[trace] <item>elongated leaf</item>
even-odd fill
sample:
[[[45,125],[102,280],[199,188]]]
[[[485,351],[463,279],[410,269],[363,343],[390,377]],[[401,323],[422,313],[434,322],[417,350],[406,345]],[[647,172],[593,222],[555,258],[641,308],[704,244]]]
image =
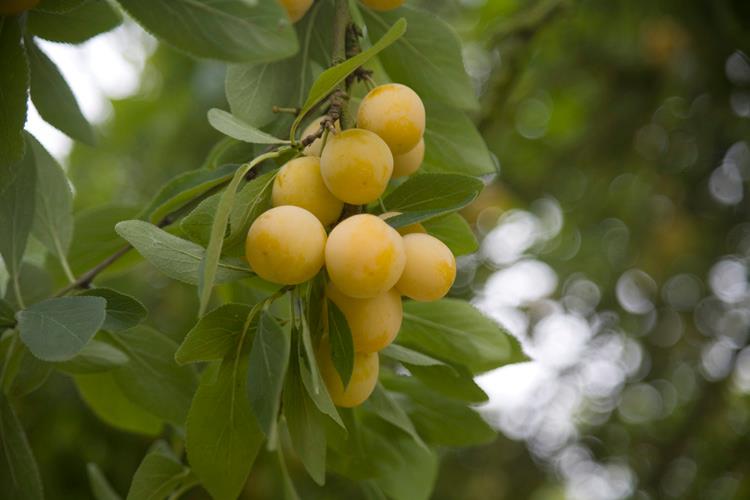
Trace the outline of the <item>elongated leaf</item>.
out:
[[[95,288],[80,293],[81,296],[96,296],[104,298],[107,302],[106,309],[106,317],[104,323],[101,328],[108,331],[113,332],[129,329],[139,324],[147,316],[147,311],[143,305],[135,298],[108,288]]]
[[[294,137],[298,125],[305,116],[314,106],[328,95],[349,75],[372,58],[395,42],[406,32],[407,24],[405,20],[400,19],[393,23],[388,30],[384,32],[380,39],[369,48],[339,64],[328,69],[319,75],[313,84],[305,101],[291,129],[291,137]]]
[[[5,336],[0,342],[0,358],[5,365],[7,361],[6,375],[2,389],[10,398],[19,398],[31,393],[40,388],[47,379],[53,368],[52,364],[38,359],[31,354],[26,346],[21,343],[16,336]]]
[[[411,436],[417,444],[426,448],[426,446],[417,432],[410,418],[396,400],[383,388],[382,384],[378,383],[375,389],[366,402],[366,407],[379,417],[402,430]]]
[[[198,322],[187,334],[175,355],[176,362],[181,365],[193,362],[221,360],[229,354],[235,352],[252,308],[243,304],[225,304],[203,316]],[[254,335],[255,328],[253,324],[248,333]]]
[[[0,250],[7,270],[12,280],[19,275],[20,266],[34,219],[36,171],[33,154],[29,145],[22,160],[14,163],[0,161],[0,232],[3,236],[0,240]],[[0,152],[0,158],[9,157],[9,153]],[[0,113],[0,124],[5,117]],[[0,71],[0,80],[4,77]],[[2,97],[0,97],[0,105],[2,105]]]
[[[291,333],[289,328],[281,327],[269,312],[265,309],[261,314],[257,332],[250,353],[250,366],[247,387],[250,404],[259,424],[269,441],[269,446],[273,448],[276,444],[278,412],[281,399],[281,394],[289,362],[289,357],[291,345]]]
[[[50,41],[76,44],[81,43],[101,33],[112,30],[122,22],[122,17],[119,12],[112,8],[106,0],[88,0],[68,9],[48,10],[34,9],[29,12],[28,27],[30,33]]]
[[[208,111],[208,121],[215,129],[232,138],[245,142],[257,144],[282,144],[290,142],[277,138],[263,131],[233,115],[223,110],[214,108]]]
[[[215,0],[211,2],[201,2],[194,0],[119,0],[120,4],[141,24],[149,31],[178,48],[197,56],[239,62],[266,62],[285,58],[294,54],[298,48],[296,36],[285,13],[277,2],[269,1],[250,2],[239,0]]]
[[[119,222],[115,227],[116,232],[125,239],[145,258],[160,271],[171,278],[193,285],[197,285],[199,280],[199,268],[206,252],[201,246],[168,233],[149,223],[137,220]],[[224,283],[252,276],[246,265],[225,261],[219,261],[215,279],[215,283]]]
[[[120,500],[120,497],[109,483],[105,476],[100,469],[95,463],[87,463],[87,473],[92,494],[95,500]]]
[[[277,157],[280,152],[274,151],[257,157],[251,162],[238,169],[226,189],[221,193],[212,224],[209,242],[199,268],[198,293],[200,301],[198,316],[202,316],[208,305],[213,287],[216,280],[218,267],[227,227],[234,204],[238,186],[248,172],[258,164],[265,160]]]
[[[126,500],[160,500],[165,498],[190,476],[190,470],[173,457],[165,453],[153,451],[145,456],[134,475]]]
[[[420,170],[424,172],[435,173],[454,173],[477,176],[497,173],[497,168],[483,139],[473,123],[464,113],[432,102],[427,102],[426,130],[424,135],[425,147],[425,157]]]
[[[227,99],[232,115],[249,125],[256,127],[262,127],[269,124],[280,115],[273,112],[273,106],[292,106],[297,104],[292,101],[297,82],[299,62],[295,59],[263,64],[228,65],[225,84]]]
[[[8,16],[0,19],[0,81],[0,168],[7,169],[10,163],[19,161],[24,157],[25,143],[22,131],[26,120],[27,106],[27,91],[29,84],[29,65],[25,50],[22,43],[21,16]],[[0,195],[2,195],[2,186],[6,186],[6,179],[3,173],[0,177]],[[5,214],[1,214],[0,220],[5,219]]]
[[[186,172],[173,178],[163,186],[149,204],[141,213],[141,218],[147,218],[151,222],[156,224],[169,214],[179,209],[189,201],[194,199],[220,185],[229,182],[238,166],[234,165],[225,165],[213,170],[197,170]]]
[[[35,138],[29,135],[29,142],[30,148],[34,155],[37,175],[35,194],[34,222],[32,228],[32,234],[54,255],[58,256],[63,266],[67,266],[66,256],[71,243],[74,221],[72,213],[72,193],[66,176],[62,168],[57,162]]]
[[[453,299],[444,299],[439,301],[427,303],[411,301],[404,302],[404,318],[397,342],[413,349],[465,366],[474,374],[486,371],[505,364],[522,360],[523,356],[516,340],[496,323],[483,315],[470,304],[464,301]]]
[[[422,366],[406,365],[410,372],[426,386],[448,397],[473,403],[478,403],[487,401],[489,396],[475,383],[471,374],[466,368],[446,365],[428,366]]]
[[[30,95],[35,107],[44,120],[72,138],[88,144],[94,144],[93,130],[81,111],[74,95],[58,68],[36,44],[30,37],[26,44],[30,67]]]
[[[75,296],[49,299],[35,304],[17,313],[18,325],[21,339],[37,358],[48,361],[64,361],[70,359],[78,353],[94,335],[104,322],[106,302],[102,297],[89,297]]]
[[[405,364],[420,366],[444,366],[451,367],[442,361],[397,344],[391,344],[380,351],[381,355],[395,360]]]
[[[341,310],[331,301],[327,301],[329,337],[331,348],[331,354],[333,363],[342,381],[344,387],[347,387],[351,378],[354,364],[354,350],[352,334],[345,317]]]
[[[7,301],[0,299],[0,332],[6,328],[10,328],[16,324],[15,313],[13,308]]]
[[[293,447],[307,471],[314,481],[320,485],[325,484],[326,458],[326,436],[324,424],[324,416],[317,408],[306,392],[301,378],[298,364],[294,363],[291,369],[285,385],[284,396],[284,413]]]
[[[251,224],[259,215],[270,207],[273,182],[277,171],[273,171],[262,175],[245,185],[236,195],[235,202],[229,217],[229,234],[225,239],[223,248],[227,250],[235,248],[241,245]],[[181,223],[181,229],[195,241],[202,244],[207,244],[210,238],[210,232],[220,195],[216,194],[200,203]]]
[[[391,211],[398,211],[403,213],[440,210],[456,210],[473,201],[482,189],[483,183],[478,179],[464,175],[450,174],[422,174],[410,178],[391,192],[384,200],[385,207]],[[395,220],[402,216],[388,218],[388,222]]]
[[[81,397],[88,407],[104,422],[116,428],[126,431],[151,436],[155,436],[160,433],[163,426],[162,420],[147,411],[127,398],[114,379],[112,372],[103,372],[94,374],[83,374],[75,375],[74,380]]]
[[[134,328],[109,335],[109,339],[128,356],[129,362],[113,371],[115,380],[122,391],[128,398],[152,414],[178,426],[184,423],[196,385],[195,374],[191,367],[180,367],[174,363],[174,356],[177,346],[172,340],[154,329],[140,325]]]
[[[2,451],[2,459],[0,465],[9,472],[6,476],[10,478],[10,484],[3,484],[3,493],[9,498],[21,500],[41,500],[43,496],[42,484],[36,462],[22,426],[10,402],[4,394],[0,393],[0,451]]]
[[[444,397],[436,392],[426,388],[411,377],[400,377],[392,376],[383,378],[384,385],[389,389],[409,395],[409,400],[404,401],[411,419],[425,440],[431,443],[448,446],[464,446],[485,444],[494,440],[497,436],[497,432],[490,427],[478,413],[461,402]],[[407,404],[410,399],[412,404]]]
[[[57,364],[57,368],[68,373],[79,374],[95,373],[111,370],[127,363],[129,359],[123,351],[107,343],[98,340],[92,339],[76,356],[68,361]]]
[[[89,0],[40,0],[38,4],[33,9],[45,12],[60,13],[67,12],[79,6],[83,3]]]
[[[434,236],[446,244],[453,254],[457,256],[473,253],[478,249],[478,243],[474,234],[469,225],[463,217],[457,213],[453,213],[426,221],[423,224],[428,233]]]
[[[455,31],[435,14],[409,6],[389,12],[378,12],[364,9],[363,14],[371,37],[381,37],[398,18],[403,16],[409,24],[409,30],[400,40],[379,56],[383,66],[393,80],[403,83],[411,87],[421,96],[439,101],[460,109],[478,109],[478,103],[470,80],[464,68],[460,40]]]
[[[205,374],[192,403],[186,426],[188,459],[195,473],[212,496],[217,499],[234,499],[239,496],[263,440],[263,435],[251,410],[246,391],[248,366],[247,355],[226,359],[218,369],[218,374],[209,372]]]

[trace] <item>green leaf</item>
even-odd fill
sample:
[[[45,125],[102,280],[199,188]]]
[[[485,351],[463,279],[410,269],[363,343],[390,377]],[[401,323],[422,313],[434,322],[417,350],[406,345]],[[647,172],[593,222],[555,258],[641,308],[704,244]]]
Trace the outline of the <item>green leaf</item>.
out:
[[[387,50],[383,51],[379,58],[388,75],[395,81],[408,85],[424,98],[437,100],[460,109],[478,109],[478,104],[472,84],[464,68],[460,39],[451,26],[436,15],[407,5],[402,8],[388,12],[377,12],[363,8],[363,14],[371,37],[380,37],[399,17],[404,17],[409,25],[409,29],[401,39]]]
[[[128,398],[149,412],[179,427],[184,423],[196,385],[195,372],[189,367],[180,367],[174,363],[174,356],[177,346],[171,339],[150,327],[140,326],[108,336],[114,345],[123,351],[129,358],[129,362],[113,371],[115,380],[122,391]]]
[[[487,394],[475,383],[471,374],[466,368],[457,366],[442,365],[432,366],[420,366],[406,365],[409,371],[426,386],[444,395],[452,398],[474,403],[484,402],[488,400]]]
[[[195,362],[221,360],[236,350],[249,316],[254,309],[249,306],[242,304],[225,304],[204,315],[198,322],[187,334],[175,355],[175,361],[181,365]],[[255,326],[247,325],[249,331],[254,335]]]
[[[75,274],[81,274],[112,254],[122,247],[124,243],[114,229],[117,222],[134,218],[137,213],[137,209],[130,207],[106,205],[95,207],[76,213],[75,218],[73,236],[68,257],[70,266]],[[119,262],[128,262],[125,257],[109,269],[117,269]]]
[[[3,494],[10,498],[21,500],[39,500],[43,499],[43,493],[41,480],[36,462],[22,426],[9,400],[0,392],[0,448],[4,460],[0,460],[0,464],[10,473],[5,476],[10,478],[10,484],[3,484]]]
[[[24,301],[27,304],[34,303],[47,298],[53,294],[53,284],[52,279],[48,271],[32,264],[27,261],[21,262],[20,277],[20,291]],[[13,286],[9,286],[6,292],[5,298],[14,308],[21,308]]]
[[[327,301],[329,338],[331,349],[331,354],[333,363],[342,381],[344,387],[347,387],[351,378],[354,364],[354,350],[352,334],[345,317],[341,310],[331,301]]]
[[[96,296],[104,298],[107,302],[106,309],[106,317],[104,323],[101,328],[108,331],[113,332],[129,329],[139,324],[147,316],[147,311],[143,305],[135,298],[108,288],[96,288],[81,292],[78,296]]]
[[[112,487],[98,466],[94,463],[87,463],[87,473],[92,494],[95,500],[120,500],[121,498]]]
[[[81,397],[86,404],[102,421],[116,428],[130,432],[152,436],[158,435],[162,428],[162,420],[158,418],[130,400],[123,392],[116,382],[111,371],[85,375],[81,374],[74,376],[74,380]]]
[[[0,240],[0,251],[11,280],[18,277],[22,258],[34,220],[36,171],[34,163],[34,155],[28,146],[22,160],[12,163],[0,160],[0,232],[3,236]],[[0,139],[0,144],[9,144],[10,140],[5,133],[5,137]],[[0,111],[0,131],[4,120],[7,115]],[[7,158],[11,153],[0,151],[0,158]],[[0,87],[0,97],[6,92]],[[2,71],[0,71],[0,79],[4,78]],[[3,56],[3,61],[9,56]],[[4,106],[1,99],[0,106]]]
[[[88,0],[68,9],[58,9],[54,11],[50,9],[32,9],[28,15],[28,29],[30,33],[50,41],[76,44],[81,43],[99,34],[112,30],[122,22],[122,17],[119,12],[112,8],[106,0]]]
[[[295,33],[282,7],[275,1],[250,2],[239,0],[215,0],[209,3],[193,0],[119,0],[120,4],[141,24],[149,31],[178,48],[196,56],[239,62],[266,62],[285,58],[294,54],[298,47]]]
[[[227,227],[230,222],[230,217],[234,204],[238,186],[250,170],[263,161],[279,156],[279,151],[273,151],[257,157],[248,164],[244,165],[237,170],[226,189],[222,192],[215,212],[208,243],[204,257],[201,261],[199,269],[198,292],[200,304],[198,313],[199,317],[203,315],[209,303],[213,287],[216,280],[219,263]]]
[[[453,254],[457,256],[469,254],[478,250],[478,243],[476,238],[467,221],[460,215],[456,213],[452,213],[441,217],[422,222],[424,227],[428,233],[442,241],[450,249]]]
[[[77,374],[83,374],[96,373],[111,370],[127,363],[129,359],[123,351],[107,343],[94,339],[92,339],[76,356],[68,361],[58,364],[57,368],[68,373]]]
[[[237,193],[229,218],[229,236],[225,238],[223,249],[227,250],[239,246],[243,243],[248,230],[253,221],[262,213],[270,207],[272,188],[277,170],[259,176],[248,183]],[[220,194],[216,194],[201,202],[181,223],[181,229],[193,240],[202,244],[207,244],[210,238],[210,233],[213,220],[220,198]]]
[[[29,136],[29,142],[30,148],[34,155],[36,168],[36,181],[34,219],[32,227],[32,233],[52,254],[57,256],[64,267],[68,266],[66,256],[71,243],[74,221],[72,213],[72,194],[68,180],[61,166],[33,136]]]
[[[429,173],[456,173],[477,176],[497,173],[497,167],[482,137],[470,119],[462,112],[427,101],[426,129],[424,134],[425,148],[425,157],[420,170]]]
[[[426,448],[426,446],[417,432],[411,420],[407,414],[402,408],[383,387],[379,382],[374,391],[365,403],[365,406],[376,415],[391,424],[401,429],[413,438],[415,442],[421,446]]]
[[[173,235],[147,222],[138,220],[130,220],[118,223],[115,228],[118,234],[129,242],[142,256],[163,273],[169,277],[188,284],[197,285],[199,280],[199,268],[206,252],[201,246]],[[252,276],[246,265],[225,261],[219,261],[215,283],[224,283]]]
[[[106,300],[100,297],[90,297],[76,296],[49,299],[32,305],[17,314],[20,337],[35,357],[47,361],[64,361],[70,359],[78,353],[94,335],[102,325],[105,319]]]
[[[478,195],[483,187],[483,183],[477,178],[455,174],[421,174],[409,178],[390,193],[383,202],[389,211],[397,211],[403,213],[386,219],[388,224],[396,228],[419,222],[460,209],[472,202]]]
[[[238,353],[237,357],[230,358],[222,362],[216,375],[215,370],[207,370],[195,395],[186,424],[188,459],[195,473],[213,498],[232,500],[239,496],[263,440],[263,435],[251,410],[246,393],[248,358]]]
[[[413,404],[407,406],[408,413],[422,436],[430,443],[447,446],[468,446],[486,444],[493,441],[497,436],[497,432],[490,427],[479,414],[461,402],[447,398],[425,387],[411,377],[395,376],[383,377],[383,383],[390,389],[408,395]]]
[[[11,328],[15,326],[16,322],[15,316],[15,312],[13,308],[9,303],[4,300],[0,299],[0,332],[6,328]]]
[[[30,94],[33,103],[42,118],[50,124],[72,138],[90,145],[94,144],[94,136],[92,128],[84,116],[71,89],[55,64],[36,44],[30,36],[26,41],[26,45],[30,68]]]
[[[36,10],[40,10],[46,12],[53,12],[60,13],[69,11],[77,7],[81,4],[90,0],[42,0],[33,8]]]
[[[223,110],[212,108],[208,113],[208,120],[212,127],[224,134],[235,139],[245,142],[256,144],[287,144],[289,141],[277,138],[263,131],[233,115]]]
[[[0,343],[0,360],[7,363],[7,372],[2,389],[10,398],[20,398],[35,391],[43,385],[52,371],[53,365],[38,359],[29,352],[28,348],[18,341],[16,335],[4,337]],[[10,358],[7,357],[9,349],[13,349]],[[15,348],[12,347],[14,340],[16,344]]]
[[[455,299],[445,299],[428,303],[424,302],[408,301],[404,303],[404,318],[397,342],[405,346],[454,363],[466,366],[473,374],[479,373],[523,359],[517,341],[495,322],[485,316],[467,302]]]
[[[291,128],[291,137],[295,136],[296,128],[308,112],[319,102],[327,96],[349,75],[376,55],[398,40],[406,32],[407,24],[405,20],[397,19],[383,34],[378,41],[369,48],[350,58],[345,61],[323,71],[314,82],[300,111]]]
[[[159,451],[152,451],[145,456],[135,473],[126,500],[161,500],[167,497],[181,484],[188,480],[191,471],[172,456]]]
[[[284,413],[293,447],[310,476],[317,484],[321,485],[325,484],[326,461],[326,434],[323,420],[324,416],[317,408],[306,392],[300,374],[299,365],[294,362],[285,385],[284,394]]]
[[[262,429],[269,441],[269,447],[275,447],[277,436],[277,422],[282,390],[289,362],[291,343],[291,335],[290,328],[280,326],[268,310],[264,310],[261,314],[257,332],[254,338],[250,355],[250,369],[248,375],[247,389],[251,407]]]
[[[27,106],[27,92],[29,84],[29,64],[22,41],[22,33],[21,28],[22,16],[10,16],[0,18],[0,78],[0,169],[6,170],[10,163],[20,161],[24,157],[25,143],[22,131],[26,120]],[[0,171],[0,199],[2,199],[2,187],[6,185],[5,172]],[[5,219],[5,214],[0,214],[0,220]]]
[[[228,65],[227,70],[225,84],[226,95],[232,115],[246,124],[255,127],[262,127],[274,121],[279,115],[273,111],[273,105],[290,106],[295,105],[292,98],[297,84],[299,60],[295,59],[263,64]]]
[[[120,500],[121,498],[112,487],[98,466],[94,463],[87,463],[87,473],[91,490],[95,500]]]
[[[397,344],[390,344],[381,351],[380,352],[381,355],[395,360],[405,364],[420,366],[450,366],[439,360]]]
[[[147,218],[151,222],[156,224],[171,213],[179,209],[192,200],[222,184],[229,182],[238,166],[234,165],[225,165],[213,170],[205,170],[199,169],[183,173],[173,178],[165,184],[142,212],[139,218]]]

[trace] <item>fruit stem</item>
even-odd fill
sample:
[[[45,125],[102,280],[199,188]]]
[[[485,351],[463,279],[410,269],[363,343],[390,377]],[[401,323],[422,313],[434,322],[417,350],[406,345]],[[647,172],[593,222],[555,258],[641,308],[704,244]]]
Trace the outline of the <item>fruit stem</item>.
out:
[[[351,30],[350,26],[352,22],[348,0],[336,0],[333,22],[332,66],[338,64],[346,60],[347,56],[346,48],[347,44],[347,37]],[[334,123],[338,118],[340,125],[342,131],[351,127],[352,123],[349,113],[347,87],[345,82],[342,82],[333,92],[331,96],[331,108],[328,113]]]

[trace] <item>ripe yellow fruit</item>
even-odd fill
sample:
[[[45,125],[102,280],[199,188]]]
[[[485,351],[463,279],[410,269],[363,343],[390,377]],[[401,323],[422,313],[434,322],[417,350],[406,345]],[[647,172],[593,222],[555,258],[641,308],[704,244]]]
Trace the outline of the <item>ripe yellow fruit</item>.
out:
[[[422,163],[424,158],[425,148],[424,140],[420,139],[416,146],[407,152],[406,153],[394,156],[394,167],[392,177],[395,178],[411,175],[418,170]]]
[[[401,6],[404,2],[404,0],[362,0],[362,2],[368,7],[374,10],[381,11],[386,11],[395,9]]]
[[[385,191],[393,169],[393,158],[391,152],[385,142],[373,132],[360,129],[350,129],[329,137],[321,158],[321,173],[328,189],[338,198],[349,204],[366,204],[376,200]]]
[[[39,3],[39,0],[2,0],[0,3],[0,15],[14,15],[33,8]]]
[[[359,107],[357,117],[357,127],[374,132],[386,142],[394,155],[402,155],[415,148],[423,135],[425,128],[425,108],[419,96],[410,88],[404,85],[392,83],[378,86],[370,91],[362,101]]]
[[[307,210],[294,206],[279,206],[266,211],[257,218],[250,227],[246,240],[246,258],[252,270],[262,278],[270,282],[289,285],[302,283],[314,277],[324,265],[324,251],[326,244],[326,236],[325,229],[317,218]]]
[[[395,229],[403,236],[407,234],[418,233],[427,233],[427,232],[423,225],[419,222],[412,224]],[[379,217],[385,221],[390,218],[402,214],[399,212],[391,211],[379,215]]]
[[[328,225],[338,220],[343,208],[343,202],[336,198],[326,187],[320,173],[320,159],[309,155],[308,157],[299,157],[289,161],[280,169],[274,181],[272,192],[272,202],[273,206],[293,205],[306,209],[318,218],[323,225]]]
[[[321,156],[323,144],[323,138],[320,137],[303,149],[303,154],[309,156]],[[321,118],[311,123],[305,128],[300,137],[302,139],[318,131],[322,122],[325,117],[321,117]],[[340,124],[337,120],[334,125],[336,132],[340,132]]]
[[[295,23],[303,17],[313,4],[313,0],[278,0],[287,12],[289,18],[292,23]]]
[[[317,352],[317,359],[323,380],[335,405],[350,408],[362,404],[372,393],[377,383],[379,371],[379,358],[377,353],[355,353],[352,375],[346,388],[345,388],[332,360],[330,345],[328,337],[324,337]]]
[[[417,301],[435,301],[445,296],[450,289],[456,277],[456,263],[455,258],[449,248],[439,240],[431,235],[414,233],[404,236],[403,240],[407,258],[407,263],[396,287],[400,293]]]
[[[359,298],[371,298],[390,290],[397,282],[403,271],[406,261],[402,237],[382,220],[374,215],[360,214],[348,218],[337,225],[330,233],[325,250],[326,269],[331,280],[339,290],[350,297]]]
[[[362,299],[350,297],[341,292],[333,283],[329,282],[326,289],[326,295],[343,313],[351,330],[355,351],[368,353],[380,351],[391,343],[396,336],[400,328],[403,316],[403,310],[401,296],[396,290],[392,289],[372,298]]]

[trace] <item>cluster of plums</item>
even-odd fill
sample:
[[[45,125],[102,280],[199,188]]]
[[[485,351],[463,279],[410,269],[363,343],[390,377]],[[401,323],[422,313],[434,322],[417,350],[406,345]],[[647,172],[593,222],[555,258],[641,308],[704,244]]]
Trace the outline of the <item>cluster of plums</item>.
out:
[[[279,0],[280,4],[284,7],[292,23],[295,23],[301,19],[307,12],[313,4],[314,0]],[[362,3],[371,9],[379,11],[387,11],[397,8],[403,4],[405,0],[361,0]]]
[[[391,343],[400,329],[402,317],[402,295],[417,301],[432,301],[442,298],[452,286],[456,272],[455,258],[448,247],[417,223],[396,230],[384,221],[395,212],[376,215],[360,213],[341,219],[345,202],[358,208],[377,201],[384,192],[391,178],[411,174],[419,168],[424,152],[425,111],[421,100],[413,90],[401,84],[385,84],[372,89],[362,101],[357,114],[357,128],[334,132],[317,139],[304,150],[304,155],[290,160],[277,172],[272,189],[272,208],[260,215],[250,227],[246,241],[246,257],[253,271],[265,280],[278,284],[293,285],[309,281],[325,266],[329,280],[326,289],[327,298],[341,310],[351,330],[356,354],[351,381],[344,387],[332,362],[327,337],[323,337],[318,350],[321,372],[334,402],[339,406],[352,407],[366,400],[376,384],[379,364],[377,352]],[[303,137],[319,129],[320,120],[309,125]]]

